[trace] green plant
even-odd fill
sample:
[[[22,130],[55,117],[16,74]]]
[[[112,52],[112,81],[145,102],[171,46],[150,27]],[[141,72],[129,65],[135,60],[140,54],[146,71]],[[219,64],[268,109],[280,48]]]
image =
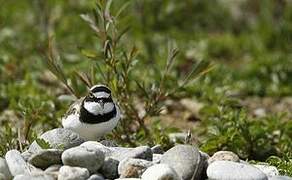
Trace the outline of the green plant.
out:
[[[98,0],[96,8],[93,12],[93,18],[88,15],[81,15],[82,19],[86,21],[99,39],[99,47],[95,50],[82,49],[81,52],[92,61],[93,64],[90,69],[90,73],[77,72],[76,75],[85,85],[89,87],[97,82],[102,82],[106,84],[111,88],[114,95],[117,99],[122,110],[123,116],[121,123],[114,133],[114,138],[129,145],[137,145],[137,138],[141,138],[141,132],[143,138],[147,139],[149,144],[154,144],[154,139],[151,130],[147,127],[146,122],[154,117],[159,115],[164,100],[181,90],[190,83],[192,79],[208,72],[212,66],[206,61],[200,61],[184,78],[173,78],[172,70],[178,50],[169,46],[168,51],[168,55],[165,67],[162,71],[158,68],[154,73],[154,78],[150,73],[142,74],[150,79],[145,79],[141,76],[142,68],[137,66],[137,57],[138,49],[134,46],[129,46],[127,42],[122,40],[129,29],[128,26],[124,28],[120,27],[120,19],[124,10],[128,4],[124,4],[114,12],[112,5],[113,1],[108,1]],[[61,67],[57,62],[50,45],[49,47],[47,62],[49,68],[71,92],[77,96],[74,89],[69,85],[66,77]],[[143,114],[140,114],[136,107],[140,101],[145,111]]]
[[[50,144],[48,142],[41,138],[36,138],[35,140],[39,146],[43,149],[51,149],[52,148]]]
[[[207,117],[206,121],[203,126],[205,126],[206,132],[209,135],[202,141],[202,150],[212,154],[219,150],[230,150],[238,154],[242,158],[247,159],[264,160],[270,156],[275,154],[282,156],[285,152],[289,152],[292,146],[291,142],[289,140],[291,137],[291,123],[286,121],[284,116],[279,115],[264,117],[266,118],[252,118],[247,115],[246,111],[243,110],[238,102],[224,98],[219,101],[220,104],[210,107],[206,107],[202,111]]]
[[[276,156],[272,156],[267,159],[266,162],[270,164],[271,165],[276,166],[280,173],[280,174],[290,176],[292,176],[292,162],[291,151],[289,155],[289,153],[285,154],[282,158]]]

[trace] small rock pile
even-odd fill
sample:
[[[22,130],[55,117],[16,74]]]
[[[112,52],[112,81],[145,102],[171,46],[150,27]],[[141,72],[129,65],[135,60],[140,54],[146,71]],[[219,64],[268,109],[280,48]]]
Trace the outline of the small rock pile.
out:
[[[108,179],[131,180],[199,180],[203,179],[222,180],[226,180],[230,179],[239,180],[292,180],[292,178],[284,176],[279,176],[276,168],[272,166],[262,165],[252,165],[240,160],[236,154],[228,151],[220,151],[210,157],[205,153],[199,151],[196,147],[189,145],[177,145],[165,152],[157,145],[151,148],[147,146],[143,146],[132,148],[119,147],[110,141],[105,140],[100,142],[90,141],[85,142],[78,134],[66,129],[59,128],[48,131],[40,137],[50,144],[51,149],[42,149],[40,145],[36,142],[32,143],[27,151],[22,153],[16,150],[11,150],[6,153],[5,158],[0,158],[0,180],[7,180],[11,179],[18,180],[103,180]]]

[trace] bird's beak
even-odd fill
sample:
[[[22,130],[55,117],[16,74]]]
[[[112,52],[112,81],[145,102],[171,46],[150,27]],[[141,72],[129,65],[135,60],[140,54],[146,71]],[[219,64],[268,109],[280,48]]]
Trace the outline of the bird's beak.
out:
[[[98,102],[101,108],[104,109],[104,102],[102,101],[100,101]]]

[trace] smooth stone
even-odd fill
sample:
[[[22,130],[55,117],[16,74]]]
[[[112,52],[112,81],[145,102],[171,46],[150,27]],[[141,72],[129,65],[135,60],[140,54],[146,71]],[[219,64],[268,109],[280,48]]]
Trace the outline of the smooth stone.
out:
[[[181,180],[180,176],[177,174],[175,170],[168,165],[166,164],[156,164],[146,169],[146,171],[141,175],[142,180]]]
[[[91,149],[97,149],[103,152],[106,158],[109,157],[118,161],[120,161],[126,158],[132,158],[143,159],[147,160],[152,161],[153,154],[151,150],[152,149],[147,146],[142,146],[134,148],[114,147],[109,147],[105,146],[100,143],[93,141],[86,141],[79,146],[84,147]]]
[[[292,180],[292,177],[284,176],[272,176],[274,177],[270,177],[269,180]]]
[[[59,170],[62,166],[63,165],[57,164],[53,165],[52,165],[48,167],[45,171],[45,173],[58,172]]]
[[[167,164],[174,169],[181,178],[185,180],[193,179],[197,179],[201,176],[203,167],[202,164],[201,156],[197,148],[193,146],[189,145],[176,145],[163,154],[160,163]]]
[[[103,176],[100,174],[94,174],[90,176],[87,180],[105,180]]]
[[[67,165],[63,166],[62,166],[59,171],[58,180],[87,180],[90,176],[89,171],[85,168],[77,167],[65,166]]]
[[[209,163],[208,164],[208,160],[210,157],[207,153],[200,151],[199,150],[200,154],[202,163],[202,166],[201,164],[203,171],[202,169],[201,179],[207,179],[207,176],[206,171],[208,167]]]
[[[153,158],[152,162],[155,164],[159,164],[161,160],[162,156],[162,154],[153,154]]]
[[[171,142],[178,143],[176,142],[180,143],[185,142],[185,141],[187,137],[187,133],[170,133],[168,136]]]
[[[266,175],[261,171],[257,168],[251,165],[239,163],[238,162],[226,161],[215,161],[208,166],[207,171],[207,175],[209,179],[214,180],[223,180],[227,179],[240,180],[266,180],[268,179]]]
[[[105,157],[105,162],[104,162],[102,167],[100,170],[104,177],[109,179],[113,179],[118,177],[118,166],[120,161],[127,158],[134,158],[141,159],[152,160],[153,154],[151,150],[148,146],[143,146],[135,148],[114,147],[108,147],[98,142],[94,141],[88,141],[81,144],[80,147],[85,147],[92,150],[96,150],[101,151],[104,153]]]
[[[208,161],[210,157],[208,154],[202,151],[199,151],[200,155],[201,155],[202,159]]]
[[[142,180],[139,178],[117,178],[119,179],[114,179],[117,180]]]
[[[213,156],[212,156],[208,159],[208,163],[210,164],[216,161],[227,161],[240,162],[240,160],[238,156],[239,155],[237,155],[234,153],[230,151],[219,151],[215,153],[214,152]]]
[[[43,169],[45,169],[50,166],[56,164],[62,164],[61,156],[63,152],[62,150],[54,149],[44,149],[46,150],[41,150],[35,154],[32,155],[27,161],[36,167]]]
[[[240,160],[239,162],[243,164],[247,164],[249,165],[251,164],[247,162],[249,161]]]
[[[118,147],[118,144],[117,146],[116,142],[109,140],[103,140],[99,142],[101,143],[101,144],[108,147]]]
[[[51,148],[56,149],[68,149],[72,147],[75,147],[83,143],[85,141],[78,134],[68,129],[61,128],[57,128],[46,132],[39,137],[44,140],[50,144]],[[34,141],[30,146],[28,150],[30,152],[35,153],[42,149],[41,146],[38,145],[36,141]]]
[[[79,146],[82,147],[84,147],[88,149],[93,150],[102,151],[105,156],[106,157],[110,157],[113,151],[110,147],[105,146],[102,144],[98,142],[94,141],[87,141],[83,143]]]
[[[5,158],[10,171],[11,175],[14,176],[21,174],[31,174],[29,173],[40,171],[32,165],[26,162],[21,155],[19,151],[15,150],[11,150],[6,153]]]
[[[106,157],[102,167],[101,168],[100,172],[102,173],[105,178],[110,179],[114,179],[119,177],[118,173],[118,169],[119,161],[110,157]]]
[[[22,153],[21,154],[24,160],[27,161],[28,161],[28,159],[35,153],[29,152],[28,150],[26,151],[25,151]]]
[[[142,159],[150,161],[152,161],[153,155],[153,154],[150,147],[146,146],[139,146],[141,147],[131,148],[123,148],[113,147],[113,151],[114,150],[111,156],[114,159],[118,159],[116,160],[120,161],[126,158],[133,158]]]
[[[279,173],[278,169],[274,166],[267,165],[261,164],[258,164],[254,165],[254,166],[259,169],[269,177],[275,176],[279,175]]]
[[[13,180],[54,180],[56,179],[52,176],[47,174],[20,174],[22,175],[18,175],[13,178]]]
[[[139,178],[117,178],[119,179],[114,179],[117,180],[142,180]]]
[[[159,145],[156,145],[152,147],[151,148],[153,154],[163,154],[164,152],[164,150],[163,150],[161,145],[157,144]]]
[[[120,162],[118,168],[118,172],[121,178],[136,178],[141,177],[143,173],[146,169],[154,164],[153,162],[141,159],[127,158]]]
[[[94,173],[98,171],[103,164],[104,162],[105,157],[102,151],[95,149],[90,149],[85,147],[77,146],[79,147],[75,147],[65,150],[62,155],[62,161],[64,165],[74,166],[83,167],[88,169],[90,173]]]
[[[9,168],[5,159],[0,157],[0,172],[3,176],[3,179],[11,179],[12,177],[11,172],[10,174]]]

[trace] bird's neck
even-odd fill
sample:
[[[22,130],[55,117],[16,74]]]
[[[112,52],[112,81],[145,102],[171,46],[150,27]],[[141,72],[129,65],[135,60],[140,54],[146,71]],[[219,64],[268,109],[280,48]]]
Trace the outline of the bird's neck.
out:
[[[113,109],[113,110],[109,112],[103,114],[99,114],[95,115],[89,112],[84,108],[83,103],[80,110],[80,121],[86,123],[91,124],[95,124],[109,121],[110,120],[116,116],[117,112],[115,105]]]

